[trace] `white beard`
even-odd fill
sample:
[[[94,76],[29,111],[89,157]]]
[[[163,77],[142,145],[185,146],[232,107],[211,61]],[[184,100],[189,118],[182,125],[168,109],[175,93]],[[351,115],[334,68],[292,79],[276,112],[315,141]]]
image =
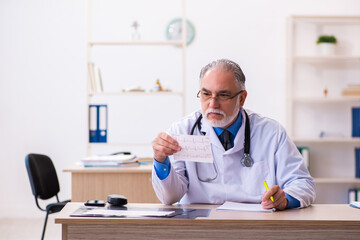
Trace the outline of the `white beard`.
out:
[[[233,112],[230,116],[227,116],[223,111],[218,109],[208,108],[204,114],[203,112],[204,119],[210,126],[214,127],[218,127],[222,128],[230,124],[237,116],[240,110],[239,101],[237,101],[236,105]],[[220,120],[213,119],[213,120],[208,119],[208,114],[210,113],[215,113],[220,114],[224,117]]]

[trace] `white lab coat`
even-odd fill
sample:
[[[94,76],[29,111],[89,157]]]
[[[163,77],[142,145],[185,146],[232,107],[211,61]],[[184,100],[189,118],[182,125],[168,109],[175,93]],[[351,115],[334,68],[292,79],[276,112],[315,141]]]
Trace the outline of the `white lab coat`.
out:
[[[300,207],[309,206],[315,200],[315,191],[314,180],[310,175],[298,150],[286,133],[283,127],[278,122],[247,110],[250,122],[250,155],[254,161],[253,167],[245,167],[240,163],[244,153],[244,131],[246,118],[242,109],[242,124],[234,140],[234,147],[225,151],[213,128],[202,119],[201,124],[201,131],[210,137],[213,156],[217,168],[218,176],[212,182],[203,182],[198,179],[214,178],[216,174],[212,163],[198,163],[186,161],[174,161],[172,156],[170,156],[171,167],[169,176],[160,181],[154,169],[152,175],[152,182],[156,194],[163,204],[172,204],[179,201],[183,204],[205,203],[212,204],[221,204],[226,201],[260,203],[265,189],[262,181],[266,180],[269,186],[278,185],[287,193],[300,201]],[[185,134],[189,135],[194,124],[201,112],[197,111],[173,124],[168,131],[169,135]],[[195,127],[194,135],[200,135],[199,127]]]

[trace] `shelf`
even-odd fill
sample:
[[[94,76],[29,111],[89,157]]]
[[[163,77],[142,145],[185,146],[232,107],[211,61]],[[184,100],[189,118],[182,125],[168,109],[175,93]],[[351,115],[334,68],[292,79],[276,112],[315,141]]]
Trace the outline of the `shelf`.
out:
[[[315,61],[360,61],[360,56],[347,56],[336,55],[332,56],[295,56],[292,58],[296,61],[310,61],[308,62]]]
[[[132,95],[146,95],[150,96],[159,95],[163,96],[164,95],[174,95],[181,96],[184,94],[181,92],[163,91],[159,91],[161,92],[109,92],[93,93],[89,93],[89,96],[122,96],[127,95],[125,96]]]
[[[336,137],[332,138],[328,137],[324,138],[298,138],[294,137],[296,138],[292,138],[295,143],[303,142],[310,143],[356,143],[360,144],[360,137],[342,137],[344,138]]]
[[[360,187],[360,178],[355,178],[354,151],[356,147],[360,147],[360,137],[351,137],[352,125],[352,107],[360,105],[360,96],[354,94],[345,96],[341,95],[348,84],[359,84],[358,70],[360,66],[359,38],[360,22],[360,16],[291,16],[288,21],[287,44],[287,132],[296,145],[308,147],[311,158],[310,163],[310,170],[314,175],[324,177],[314,177],[315,183],[321,186],[316,190],[319,202],[344,203],[348,200],[344,193],[350,188]],[[332,55],[321,55],[321,49],[316,43],[318,37],[325,34],[334,35],[338,41],[337,52]],[[304,158],[310,157],[305,153]],[[331,188],[332,184],[337,187]]]
[[[316,184],[317,183],[340,183],[338,184],[348,183],[352,184],[353,183],[360,184],[360,178],[314,178]]]
[[[330,103],[343,103],[360,102],[360,96],[358,97],[350,97],[341,96],[337,97],[294,97],[292,100],[297,103],[325,103],[323,104]]]
[[[147,45],[151,46],[158,45],[168,45],[179,46],[183,46],[183,41],[174,41],[176,40],[170,41],[166,41],[168,40],[162,41],[148,41],[140,40],[138,41],[94,41],[88,42],[89,46],[110,46],[135,45],[133,46]]]
[[[97,143],[90,143],[89,142],[88,147],[95,146],[151,146],[152,143],[150,142],[139,142],[135,143],[127,142],[108,142],[104,143],[100,142],[95,142]]]
[[[352,24],[360,24],[360,17],[358,16],[310,16],[312,15],[306,16],[301,16],[295,15],[293,16],[292,17],[294,22],[297,23],[304,23],[321,24],[340,25],[347,24],[345,25]]]
[[[148,112],[138,111],[135,107],[137,103],[142,102],[148,103],[150,109],[145,109],[154,114],[159,113],[164,109],[156,104],[152,104],[152,99],[161,105],[169,101],[177,103],[181,102],[181,107],[177,106],[171,110],[178,112],[183,117],[186,113],[186,96],[187,89],[186,72],[187,66],[186,62],[187,38],[187,31],[182,31],[178,38],[171,40],[154,32],[149,38],[136,40],[132,40],[125,36],[104,34],[97,28],[103,28],[106,23],[106,29],[118,32],[119,23],[113,22],[108,22],[107,19],[111,19],[117,12],[129,6],[128,1],[119,1],[122,3],[105,3],[110,5],[98,11],[97,2],[94,7],[91,0],[87,0],[87,32],[86,41],[87,55],[88,75],[86,80],[87,84],[87,91],[86,96],[87,104],[105,103],[110,105],[118,102],[118,98],[123,99],[120,103],[125,103],[129,114],[135,113],[143,116]],[[87,156],[91,155],[92,148],[102,148],[123,146],[127,147],[140,146],[138,151],[150,151],[149,147],[152,144],[150,139],[157,134],[156,128],[151,128],[144,132],[145,136],[141,138],[128,139],[123,137],[140,128],[145,128],[148,126],[121,126],[121,130],[110,134],[113,141],[109,140],[110,131],[107,132],[107,143],[87,143]],[[177,87],[171,91],[157,91],[152,87],[145,88],[145,83],[146,79],[157,79],[159,74],[171,80],[171,75],[177,76],[171,81],[176,81]],[[137,73],[137,79],[143,82],[138,85],[143,86],[145,91],[125,91],[132,88],[126,88],[130,77],[132,77],[134,68],[142,70]],[[129,121],[129,119],[124,119],[121,113],[122,109],[116,108],[111,108],[112,113],[107,115],[106,124],[111,121],[116,122],[121,125],[121,122]],[[182,25],[186,25],[186,0],[178,0],[181,5],[177,12],[178,16],[181,20]],[[152,62],[155,56],[166,62],[172,63],[177,69],[174,71],[156,63]],[[99,80],[102,75],[107,77],[102,78],[102,83],[109,82],[115,83],[112,88],[104,88],[109,91],[98,91],[99,87]],[[127,69],[119,69],[119,64],[114,63],[119,59],[120,65],[125,61]],[[128,55],[133,56],[134,52],[134,59],[142,58],[137,61],[127,61]],[[121,75],[124,80],[120,79],[116,80],[108,76],[115,76]],[[167,50],[172,50],[177,54],[169,54]],[[99,64],[104,72],[100,75]],[[120,18],[119,21],[127,21],[126,18]],[[171,119],[173,114],[167,114]],[[97,120],[97,128],[99,128],[99,121]],[[135,102],[133,107],[131,106],[133,100]],[[87,127],[87,132],[89,132],[89,123]],[[92,63],[95,69],[90,68]],[[95,77],[98,81],[92,81]],[[129,29],[123,29],[125,32]],[[112,120],[108,120],[111,116]]]

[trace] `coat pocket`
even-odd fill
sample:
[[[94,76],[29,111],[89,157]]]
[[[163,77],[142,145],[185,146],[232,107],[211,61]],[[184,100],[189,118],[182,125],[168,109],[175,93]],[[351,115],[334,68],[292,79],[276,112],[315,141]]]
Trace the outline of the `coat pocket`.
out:
[[[244,181],[243,184],[243,189],[246,194],[252,199],[256,198],[257,199],[261,200],[263,193],[266,191],[262,181],[267,180],[268,182],[269,172],[268,161],[260,161],[258,162],[254,162],[253,166],[251,167],[242,167],[240,173]]]

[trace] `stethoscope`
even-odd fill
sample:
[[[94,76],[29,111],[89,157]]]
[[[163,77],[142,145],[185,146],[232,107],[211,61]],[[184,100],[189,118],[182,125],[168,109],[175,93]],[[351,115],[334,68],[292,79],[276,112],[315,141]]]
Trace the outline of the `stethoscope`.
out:
[[[252,166],[254,162],[250,155],[250,123],[248,115],[246,111],[244,110],[245,115],[246,119],[245,124],[245,129],[244,150],[244,155],[242,159],[241,160],[241,164],[245,167],[250,167]],[[211,178],[202,179],[199,177],[198,170],[197,162],[195,162],[196,168],[196,172],[198,176],[198,179],[203,182],[208,182],[212,181],[216,179],[218,175],[217,167],[215,161],[213,161],[213,165],[215,172],[215,177]],[[202,115],[201,113],[192,127],[190,134],[191,135],[193,135],[196,127],[198,127],[199,131],[204,135],[205,135],[205,133],[201,131],[201,125]]]

